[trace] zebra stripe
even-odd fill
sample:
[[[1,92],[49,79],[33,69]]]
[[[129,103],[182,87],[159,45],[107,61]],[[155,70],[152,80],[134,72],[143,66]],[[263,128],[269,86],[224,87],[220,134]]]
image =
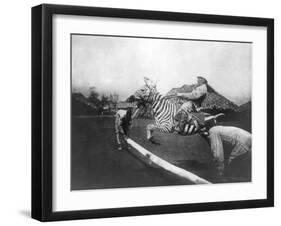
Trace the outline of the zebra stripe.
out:
[[[155,120],[156,125],[159,130],[163,132],[169,133],[173,131],[174,127],[174,117],[178,111],[178,108],[179,110],[181,104],[177,101],[173,102],[159,94],[157,91],[156,93],[152,95],[152,108]],[[196,126],[189,124],[187,124],[184,129],[184,133],[187,135],[191,135],[195,133],[196,131]]]

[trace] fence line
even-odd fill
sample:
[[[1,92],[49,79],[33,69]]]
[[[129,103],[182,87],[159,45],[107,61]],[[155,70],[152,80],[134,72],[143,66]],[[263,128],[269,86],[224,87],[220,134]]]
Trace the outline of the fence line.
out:
[[[128,137],[127,142],[134,148],[135,148],[142,157],[141,159],[150,165],[154,165],[161,169],[162,169],[167,172],[171,173],[186,180],[190,181],[195,184],[210,184],[212,183],[188,171],[174,165],[157,156],[150,152],[134,141]]]

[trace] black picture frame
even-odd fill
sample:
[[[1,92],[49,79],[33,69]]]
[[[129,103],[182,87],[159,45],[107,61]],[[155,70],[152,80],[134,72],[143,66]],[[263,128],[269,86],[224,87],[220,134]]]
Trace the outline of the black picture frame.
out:
[[[97,218],[129,216],[142,215],[203,211],[266,207],[274,206],[274,20],[266,18],[240,17],[234,16],[211,15],[169,12],[136,10],[128,9],[106,8],[74,6],[43,4],[32,8],[32,218],[42,221],[71,220],[74,219]],[[217,202],[188,204],[175,204],[156,206],[150,206],[123,208],[99,209],[90,210],[55,212],[52,209],[52,188],[53,184],[52,177],[52,127],[53,120],[52,113],[53,109],[52,92],[53,87],[52,70],[52,19],[54,14],[92,16],[103,17],[137,19],[190,22],[201,23],[256,26],[267,27],[267,198],[254,200]]]

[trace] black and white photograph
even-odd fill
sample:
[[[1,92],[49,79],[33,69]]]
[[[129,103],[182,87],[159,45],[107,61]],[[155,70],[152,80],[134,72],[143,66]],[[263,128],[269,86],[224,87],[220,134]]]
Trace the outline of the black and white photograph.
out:
[[[140,9],[41,4],[32,8],[32,149],[31,217],[40,221],[48,221],[119,217],[267,207],[274,207],[274,18],[269,18],[214,13],[208,14],[193,12]],[[213,215],[215,221],[225,222],[229,217],[221,218]]]
[[[252,48],[253,43],[244,41],[189,39],[181,39],[161,37],[119,36],[113,35],[72,33],[70,38],[71,58],[70,56],[71,87],[71,190],[107,189],[185,185],[231,183],[246,183],[252,181]]]

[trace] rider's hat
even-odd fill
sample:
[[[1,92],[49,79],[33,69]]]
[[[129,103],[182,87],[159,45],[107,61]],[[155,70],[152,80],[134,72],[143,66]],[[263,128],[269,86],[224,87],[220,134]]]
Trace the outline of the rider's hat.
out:
[[[201,76],[197,76],[197,79],[200,79],[203,83],[207,84],[208,83],[206,79],[205,78]]]

